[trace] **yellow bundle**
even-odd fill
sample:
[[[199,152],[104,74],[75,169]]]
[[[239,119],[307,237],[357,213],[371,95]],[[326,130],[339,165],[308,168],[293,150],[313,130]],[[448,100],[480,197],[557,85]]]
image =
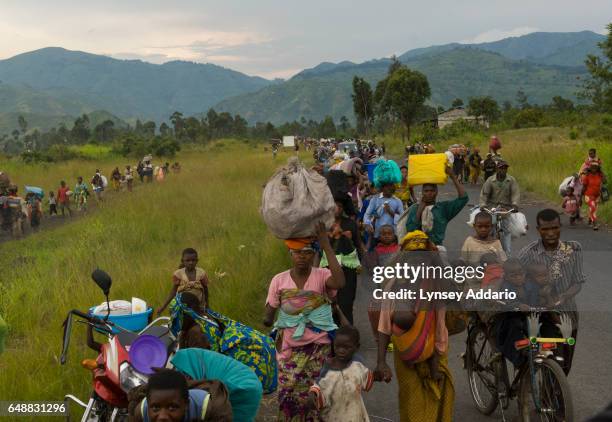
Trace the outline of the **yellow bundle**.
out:
[[[447,180],[447,175],[445,169],[447,162],[447,156],[443,153],[435,153],[433,154],[418,154],[410,155],[408,159],[408,176],[407,176],[409,185],[419,185],[427,183],[440,184],[445,184]]]

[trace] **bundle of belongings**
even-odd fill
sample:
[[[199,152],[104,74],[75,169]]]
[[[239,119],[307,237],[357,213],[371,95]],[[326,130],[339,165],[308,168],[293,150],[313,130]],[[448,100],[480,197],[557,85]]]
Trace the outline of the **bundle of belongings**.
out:
[[[315,171],[305,169],[296,157],[292,157],[288,161],[287,165],[275,173],[265,186],[262,198],[261,214],[269,230],[280,239],[304,238],[314,235],[317,222],[323,222],[326,227],[330,227],[334,221],[335,203],[326,179]]]
[[[401,171],[399,167],[395,162],[391,160],[379,159],[374,170],[374,184],[377,189],[384,185],[389,184],[399,184],[402,180],[402,176]]]

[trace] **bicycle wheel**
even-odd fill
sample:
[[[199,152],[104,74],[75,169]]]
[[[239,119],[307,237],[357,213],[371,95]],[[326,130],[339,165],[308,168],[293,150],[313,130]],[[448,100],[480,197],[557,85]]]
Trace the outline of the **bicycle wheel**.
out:
[[[520,390],[518,404],[522,421],[526,422],[543,421],[560,421],[571,422],[574,420],[573,415],[573,403],[568,382],[564,372],[557,362],[551,359],[544,359],[541,364],[534,363],[535,367],[535,375],[536,395],[532,394],[532,381],[530,371],[526,371],[521,380]],[[540,403],[541,411],[538,411],[535,402],[536,398]]]
[[[479,411],[485,415],[489,415],[494,412],[498,405],[496,372],[492,362],[495,351],[491,346],[487,338],[487,334],[483,325],[480,324],[473,327],[468,336],[466,347],[466,366],[470,390],[473,401]]]

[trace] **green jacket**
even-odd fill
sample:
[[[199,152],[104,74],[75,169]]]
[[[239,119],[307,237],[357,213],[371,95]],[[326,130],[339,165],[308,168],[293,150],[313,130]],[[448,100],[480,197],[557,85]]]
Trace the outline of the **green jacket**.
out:
[[[446,228],[449,222],[464,208],[468,201],[468,196],[466,192],[464,195],[453,200],[441,201],[435,203],[432,209],[433,219],[433,227],[431,231],[427,233],[431,241],[436,245],[442,245],[445,237]],[[418,203],[412,205],[409,210],[407,218],[406,227],[407,232],[418,230],[422,230],[421,222],[416,220]]]
[[[486,180],[481,191],[479,203],[480,207],[496,207],[499,205],[509,208],[515,204],[519,205],[520,197],[520,191],[518,183],[515,178],[509,175],[502,181],[497,180],[497,176],[493,175]]]

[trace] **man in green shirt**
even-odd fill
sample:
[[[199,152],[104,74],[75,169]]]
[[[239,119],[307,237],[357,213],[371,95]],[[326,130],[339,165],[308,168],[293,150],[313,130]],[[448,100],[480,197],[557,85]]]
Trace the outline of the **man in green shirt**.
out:
[[[407,232],[418,230],[424,231],[435,245],[442,246],[445,236],[446,228],[449,222],[464,208],[468,201],[468,196],[464,189],[463,185],[459,183],[451,168],[447,166],[446,172],[453,182],[457,192],[457,198],[452,200],[442,201],[436,202],[438,188],[436,184],[423,184],[422,189],[422,196],[420,202],[411,206],[408,212],[406,226]]]

